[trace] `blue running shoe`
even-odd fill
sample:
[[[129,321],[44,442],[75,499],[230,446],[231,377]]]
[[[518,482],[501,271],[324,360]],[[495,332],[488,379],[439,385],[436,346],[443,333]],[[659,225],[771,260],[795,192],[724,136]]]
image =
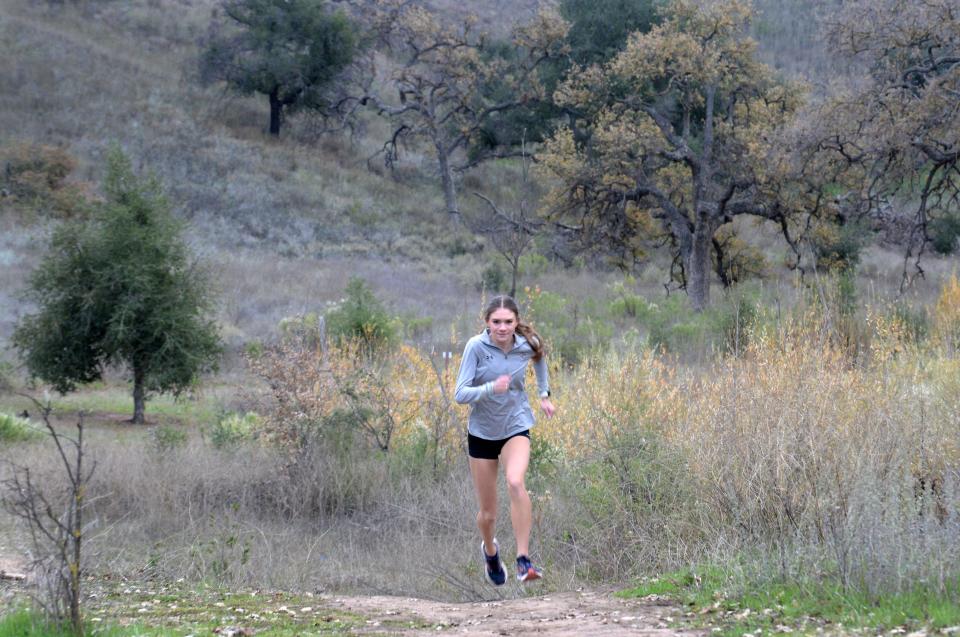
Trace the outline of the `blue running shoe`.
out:
[[[531,563],[530,559],[525,555],[521,555],[517,557],[517,580],[521,582],[529,582],[539,579],[543,577],[542,571]]]
[[[493,540],[496,552],[493,556],[487,555],[484,542],[481,542],[481,555],[484,561],[484,570],[486,578],[492,585],[499,586],[505,584],[507,577],[507,572],[499,554],[499,545],[496,539]]]

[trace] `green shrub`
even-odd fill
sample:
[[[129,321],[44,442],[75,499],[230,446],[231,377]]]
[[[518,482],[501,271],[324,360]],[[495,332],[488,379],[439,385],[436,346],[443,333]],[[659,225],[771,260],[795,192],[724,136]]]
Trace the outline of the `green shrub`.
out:
[[[559,294],[537,288],[526,290],[524,301],[524,320],[531,321],[547,343],[548,352],[560,358],[566,365],[577,365],[591,349],[603,347],[613,335],[613,327],[606,317],[606,307],[595,299],[588,298],[574,303]]]
[[[811,245],[817,260],[817,269],[826,272],[833,272],[840,273],[855,270],[860,260],[861,253],[870,238],[870,230],[862,224],[856,223],[848,223],[843,225],[829,224],[825,223],[815,229],[810,238]]]
[[[237,445],[254,439],[261,423],[259,415],[253,412],[243,414],[231,413],[220,419],[212,428],[210,432],[210,440],[214,447],[223,448]]]
[[[672,448],[653,431],[642,427],[638,421],[612,423],[606,434],[595,441],[596,446],[572,467],[574,471],[564,472],[556,487],[576,506],[566,524],[570,538],[588,558],[583,564],[587,575],[613,581],[672,566],[670,559],[684,560],[684,552],[696,552],[703,537],[697,526],[700,521],[696,513],[696,486],[690,479],[682,453]],[[625,417],[631,420],[642,418],[640,411]]]
[[[430,316],[424,317],[418,317],[408,316],[402,320],[403,334],[406,339],[415,340],[430,335],[433,327],[434,318]]]
[[[264,352],[264,345],[262,341],[258,339],[255,339],[244,343],[244,353],[246,357],[254,359],[259,358]]]
[[[374,294],[363,278],[355,277],[350,280],[346,288],[345,297],[341,303],[326,314],[328,334],[339,342],[357,338],[367,346],[374,349],[391,345],[396,341],[398,332],[397,322],[388,315],[382,303]]]
[[[736,288],[720,302],[715,303],[700,313],[692,312],[687,297],[679,295],[669,297],[656,304],[650,304],[641,322],[648,329],[647,346],[669,352],[690,354],[698,352],[715,351],[731,352],[741,350],[746,343],[749,329],[758,318],[756,294]]]
[[[549,270],[550,262],[546,257],[538,253],[532,252],[530,253],[521,255],[519,262],[519,269],[522,276],[530,278],[541,276]]]
[[[498,262],[494,262],[484,269],[481,275],[481,278],[477,285],[477,291],[485,291],[491,295],[499,294],[506,289],[507,281],[507,277],[502,267]]]
[[[960,214],[954,212],[932,220],[929,225],[929,230],[932,246],[937,253],[944,256],[952,254],[956,251],[958,244],[958,238],[960,238]]]
[[[633,318],[643,321],[647,319],[651,311],[650,307],[645,298],[627,288],[635,284],[635,279],[628,276],[625,280],[616,282],[612,287],[612,291],[615,297],[609,304],[608,309],[612,316],[624,318]]]
[[[44,433],[40,430],[33,426],[29,420],[8,414],[0,413],[0,441],[9,442],[18,442],[38,439],[43,437]]]
[[[187,434],[184,429],[169,425],[159,425],[152,430],[151,435],[152,446],[159,452],[168,452],[185,446],[187,442]]]

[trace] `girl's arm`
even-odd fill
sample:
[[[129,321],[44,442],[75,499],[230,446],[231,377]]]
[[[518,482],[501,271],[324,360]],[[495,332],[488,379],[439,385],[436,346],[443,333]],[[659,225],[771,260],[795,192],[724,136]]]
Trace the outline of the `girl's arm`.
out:
[[[536,377],[541,408],[547,417],[552,417],[555,412],[555,408],[550,399],[549,381],[546,360],[544,356],[538,361],[534,361],[534,369]]]
[[[537,381],[538,393],[541,398],[549,397],[550,395],[548,374],[546,358],[542,357],[539,361],[535,361],[533,365]]]
[[[476,342],[471,340],[465,348],[461,361],[456,383],[455,396],[456,402],[462,404],[474,403],[493,394],[493,381],[475,387],[471,385],[476,375],[478,358],[476,354]]]

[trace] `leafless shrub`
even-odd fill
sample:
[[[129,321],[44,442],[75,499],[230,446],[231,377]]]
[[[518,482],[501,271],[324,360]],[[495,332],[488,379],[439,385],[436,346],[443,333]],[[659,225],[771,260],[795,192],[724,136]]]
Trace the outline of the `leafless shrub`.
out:
[[[62,483],[58,488],[45,487],[30,466],[12,463],[10,474],[3,482],[2,504],[7,511],[26,523],[34,553],[32,568],[39,591],[35,598],[49,619],[56,624],[68,622],[74,634],[83,635],[83,626],[81,612],[81,583],[85,572],[82,549],[86,538],[85,514],[88,509],[88,487],[96,465],[88,464],[84,436],[84,424],[82,413],[76,425],[77,433],[75,439],[58,432],[50,422],[50,407],[34,400],[57,452],[58,462],[57,481]],[[64,474],[66,478],[65,489],[62,484]]]

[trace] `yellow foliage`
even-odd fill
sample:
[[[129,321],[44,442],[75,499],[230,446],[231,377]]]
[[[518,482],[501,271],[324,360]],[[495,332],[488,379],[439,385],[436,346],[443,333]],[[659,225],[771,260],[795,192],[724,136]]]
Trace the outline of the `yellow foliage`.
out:
[[[955,272],[944,284],[933,310],[932,323],[932,336],[935,344],[951,355],[955,355],[960,347],[960,283]]]
[[[768,527],[788,522],[780,516],[792,516],[817,528],[849,502],[862,479],[932,479],[960,463],[960,359],[941,348],[925,349],[912,342],[908,328],[890,312],[871,311],[867,323],[871,336],[869,352],[854,355],[830,335],[829,314],[814,306],[779,322],[760,322],[748,333],[743,350],[699,367],[686,368],[640,346],[627,345],[590,358],[574,369],[560,369],[557,357],[548,358],[557,414],[549,419],[538,413],[534,433],[571,462],[603,451],[621,434],[636,431],[653,436],[681,454],[689,478],[703,494],[703,502],[715,516],[735,516],[743,524]],[[440,359],[406,344],[371,361],[349,345],[323,354],[315,349],[297,350],[288,345],[253,362],[273,388],[277,404],[269,420],[274,431],[288,431],[304,419],[325,417],[337,409],[361,409],[368,417],[363,427],[381,445],[397,446],[429,434],[446,462],[462,454],[468,407],[454,404],[452,397],[460,358]],[[957,326],[960,285],[954,277],[944,287],[934,321],[938,325]],[[535,381],[528,369],[529,400],[536,411]]]

